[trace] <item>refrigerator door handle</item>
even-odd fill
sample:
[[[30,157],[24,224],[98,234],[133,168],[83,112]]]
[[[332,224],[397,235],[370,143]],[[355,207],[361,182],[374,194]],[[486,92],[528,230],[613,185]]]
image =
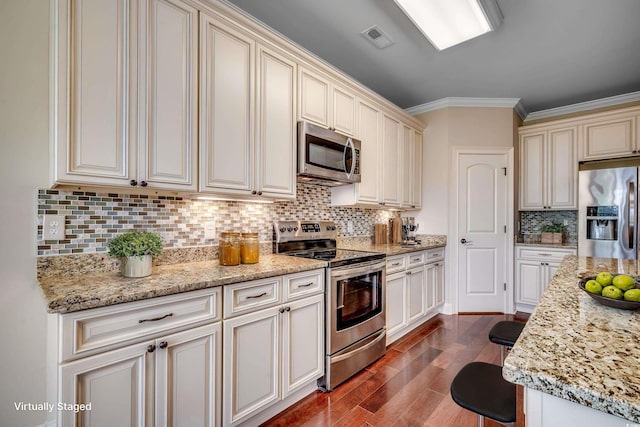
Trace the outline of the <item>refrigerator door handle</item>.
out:
[[[629,249],[634,249],[635,245],[635,208],[636,204],[635,183],[630,181],[629,186],[627,206],[627,214],[628,236],[629,241],[628,246]]]

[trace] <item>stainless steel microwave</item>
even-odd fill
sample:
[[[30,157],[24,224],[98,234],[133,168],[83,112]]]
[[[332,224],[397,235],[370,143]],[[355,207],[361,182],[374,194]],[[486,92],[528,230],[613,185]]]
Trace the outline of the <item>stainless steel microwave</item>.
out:
[[[321,184],[332,186],[361,182],[360,167],[360,155],[361,145],[360,141],[325,128],[301,120],[298,124],[298,176],[304,181],[317,181]]]

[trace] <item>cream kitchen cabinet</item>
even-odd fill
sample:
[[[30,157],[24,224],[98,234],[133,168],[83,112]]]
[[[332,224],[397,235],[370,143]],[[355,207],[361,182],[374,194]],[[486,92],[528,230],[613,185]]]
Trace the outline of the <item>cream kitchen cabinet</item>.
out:
[[[188,425],[219,426],[221,418],[222,338],[220,295],[220,287],[207,290],[61,315],[56,323],[60,325],[59,342],[61,358],[58,371],[58,401],[69,404],[90,405],[92,409],[76,413],[63,410],[58,412],[58,426],[167,426]]]
[[[402,143],[401,134],[401,122],[397,119],[383,112],[382,125],[382,167],[380,171],[382,194],[380,203],[385,207],[399,207],[401,195],[401,178],[400,167]]]
[[[400,160],[402,177],[402,184],[401,188],[402,192],[401,206],[404,208],[417,209],[421,207],[422,201],[422,133],[404,124],[402,127],[403,141],[402,151]]]
[[[572,249],[541,247],[516,247],[516,266],[515,270],[516,288],[516,308],[522,310],[530,312],[537,304],[544,291],[553,277],[559,266],[563,258],[568,255],[576,255],[577,251]]]
[[[155,0],[99,2],[63,0],[57,3],[56,19],[52,30],[54,51],[57,55],[53,68],[54,117],[53,138],[53,178],[55,185],[76,184],[111,186],[135,186],[173,190],[194,191],[197,187],[197,35],[198,29],[197,10],[178,0]]]
[[[519,156],[520,160],[520,183],[519,206],[520,210],[573,210],[577,209],[577,180],[578,176],[577,145],[577,130],[576,126],[546,128],[537,126],[533,128],[520,128]]]
[[[238,196],[259,196],[285,198],[295,198],[295,156],[296,150],[295,115],[295,88],[296,64],[285,55],[257,43],[249,32],[240,27],[202,13],[201,18],[201,38],[200,147],[200,192],[226,194]]]
[[[223,425],[234,425],[245,422],[256,425],[274,415],[273,408],[280,411],[289,404],[287,398],[299,399],[316,387],[316,380],[324,374],[324,270],[318,270],[288,276],[278,282],[278,288],[284,283],[291,283],[291,288],[285,293],[289,298],[281,297],[266,289],[263,281],[250,282],[225,288],[225,307],[236,306],[243,301],[250,301],[251,306],[236,312],[241,314],[224,319],[224,384]],[[302,396],[297,397],[296,392],[304,391]],[[286,406],[275,406],[283,402]]]
[[[341,85],[329,78],[305,68],[299,67],[299,119],[310,121],[324,127],[352,137],[356,135],[356,95]]]
[[[444,303],[444,248],[436,248],[387,258],[386,297],[386,311],[387,345],[395,341],[420,325],[437,313],[437,309]]]
[[[636,110],[632,110],[621,113],[607,114],[599,116],[587,122],[582,126],[581,139],[582,151],[581,160],[594,160],[628,156],[640,155],[640,136],[638,135],[640,123],[640,111]]]

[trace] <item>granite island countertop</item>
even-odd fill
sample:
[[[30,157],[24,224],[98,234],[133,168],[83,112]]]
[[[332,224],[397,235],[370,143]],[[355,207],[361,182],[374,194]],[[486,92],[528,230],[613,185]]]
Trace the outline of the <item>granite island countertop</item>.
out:
[[[602,306],[577,287],[577,280],[606,271],[638,275],[639,266],[637,261],[586,257],[566,256],[526,325],[520,337],[504,362],[503,375],[508,381],[635,422],[640,424],[640,313]]]
[[[102,272],[42,277],[38,280],[50,313],[64,313],[140,300],[218,286],[327,267],[326,262],[322,261],[279,255],[261,255],[259,264],[243,264],[236,266],[220,266],[217,260],[182,263],[154,266],[152,275],[144,278],[126,278],[121,276],[119,272]]]

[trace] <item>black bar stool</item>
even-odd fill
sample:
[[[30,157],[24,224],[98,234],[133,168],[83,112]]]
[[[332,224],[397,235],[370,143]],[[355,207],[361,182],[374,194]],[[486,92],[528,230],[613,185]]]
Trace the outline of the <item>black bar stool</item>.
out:
[[[485,417],[489,418],[506,426],[513,426],[516,420],[516,386],[502,378],[502,367],[484,362],[471,362],[463,367],[452,381],[450,391],[452,399],[461,407],[478,414],[478,426],[483,427]]]
[[[493,326],[489,333],[489,340],[494,343],[500,345],[501,363],[504,361],[504,348],[506,347],[510,350],[518,339],[525,325],[525,323],[513,321],[500,321]]]

